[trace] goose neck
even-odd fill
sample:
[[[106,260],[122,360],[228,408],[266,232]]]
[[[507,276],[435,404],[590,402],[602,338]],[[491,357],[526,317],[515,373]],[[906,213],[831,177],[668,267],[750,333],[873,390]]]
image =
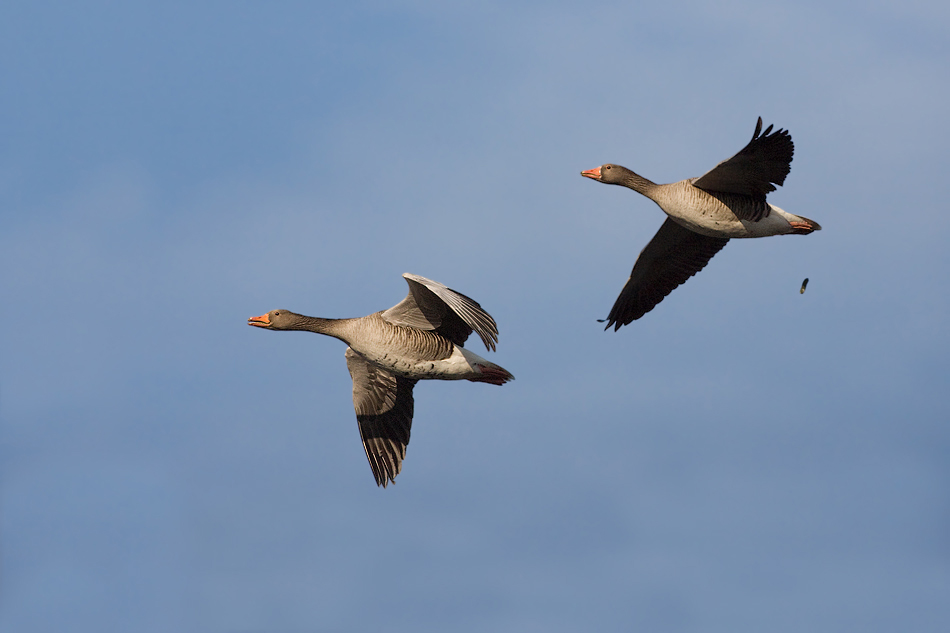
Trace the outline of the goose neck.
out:
[[[628,169],[624,173],[622,178],[619,184],[621,184],[648,197],[652,197],[651,194],[658,186],[657,184]]]
[[[293,322],[286,328],[290,330],[307,331],[334,336],[338,334],[343,323],[347,319],[331,319],[301,315],[297,315]]]

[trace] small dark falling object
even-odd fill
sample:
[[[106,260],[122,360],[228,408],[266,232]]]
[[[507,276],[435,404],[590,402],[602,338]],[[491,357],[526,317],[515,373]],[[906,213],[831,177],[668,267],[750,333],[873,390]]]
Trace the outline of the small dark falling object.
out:
[[[800,290],[800,294],[802,294],[805,292],[809,279],[807,278],[806,277],[802,283]]]

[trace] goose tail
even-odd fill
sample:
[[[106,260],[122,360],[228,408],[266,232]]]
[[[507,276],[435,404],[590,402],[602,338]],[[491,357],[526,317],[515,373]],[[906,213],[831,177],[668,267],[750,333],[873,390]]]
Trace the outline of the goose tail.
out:
[[[798,234],[807,235],[822,228],[817,222],[801,216],[794,216],[794,219],[790,219],[788,223],[792,226],[791,234]]]

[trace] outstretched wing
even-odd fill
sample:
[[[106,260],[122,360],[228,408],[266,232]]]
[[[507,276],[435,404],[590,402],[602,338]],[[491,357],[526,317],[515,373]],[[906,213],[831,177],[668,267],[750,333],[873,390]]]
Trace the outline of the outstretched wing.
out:
[[[399,377],[369,363],[348,347],[345,353],[347,365],[353,384],[353,400],[364,449],[377,484],[385,488],[401,471],[401,466],[409,443],[414,404],[412,392],[416,380]]]
[[[606,329],[614,326],[615,331],[641,317],[651,310],[674,289],[703,268],[714,255],[725,246],[729,239],[703,236],[687,229],[668,218],[637,258],[629,278],[608,316]]]
[[[782,185],[789,172],[794,150],[794,146],[789,132],[782,129],[772,132],[772,124],[760,135],[762,128],[762,120],[759,116],[754,134],[750,142],[734,156],[722,162],[705,174],[692,182],[694,186],[710,192],[722,192],[750,196],[758,202],[764,202],[767,194],[776,190],[775,185]]]
[[[382,317],[391,323],[420,329],[436,331],[458,345],[462,345],[474,330],[480,337],[487,349],[494,351],[498,340],[497,326],[494,320],[478,303],[466,296],[453,290],[438,282],[410,273],[403,273],[411,291],[403,301],[382,313]]]

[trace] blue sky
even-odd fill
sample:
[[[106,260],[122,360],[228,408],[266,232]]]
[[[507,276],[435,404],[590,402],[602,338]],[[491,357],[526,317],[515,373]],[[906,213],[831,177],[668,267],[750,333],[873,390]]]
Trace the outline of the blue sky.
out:
[[[317,631],[945,631],[950,624],[950,447],[947,214],[942,185],[949,158],[950,9],[942,2],[735,2],[636,7],[627,3],[200,3],[7,3],[0,11],[0,290],[7,322],[0,338],[0,631]],[[359,316],[394,305],[406,294],[405,271],[438,280],[478,300],[500,324],[497,361],[518,377],[507,386],[430,382],[418,384],[412,442],[397,486],[377,489],[359,441],[341,342],[308,334],[259,332],[245,319],[278,307],[325,317]],[[797,146],[790,176],[769,201],[822,223],[821,233],[733,242],[646,317],[614,334],[599,326],[663,214],[644,197],[580,178],[581,170],[616,161],[660,183],[699,175],[746,144],[758,117],[790,130]]]

